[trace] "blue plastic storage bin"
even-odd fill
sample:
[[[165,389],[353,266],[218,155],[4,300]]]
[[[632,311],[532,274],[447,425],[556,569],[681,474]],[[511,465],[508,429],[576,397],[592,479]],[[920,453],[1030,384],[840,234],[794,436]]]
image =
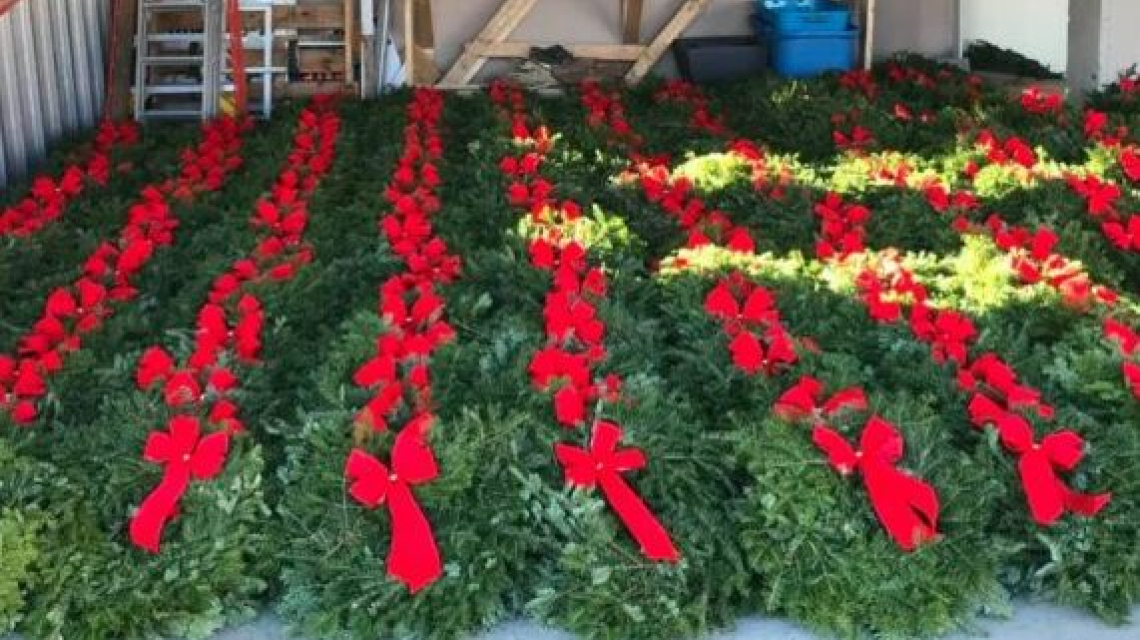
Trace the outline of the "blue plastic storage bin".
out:
[[[825,31],[830,32],[848,30],[850,23],[850,9],[845,5],[829,0],[756,0],[756,15],[778,33],[796,33]]]
[[[833,31],[815,31],[795,33],[782,33],[774,30],[757,16],[753,16],[753,22],[758,38],[768,43],[771,67],[781,76],[788,78],[807,78],[829,71],[845,71],[854,68],[857,57],[856,52],[859,30],[855,28]]]

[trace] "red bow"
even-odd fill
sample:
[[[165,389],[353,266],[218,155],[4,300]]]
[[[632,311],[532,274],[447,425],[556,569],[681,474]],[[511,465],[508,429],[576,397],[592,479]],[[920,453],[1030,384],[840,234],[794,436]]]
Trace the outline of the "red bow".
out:
[[[796,385],[789,389],[777,399],[774,405],[774,413],[782,419],[789,421],[809,419],[815,424],[821,424],[825,418],[830,418],[846,410],[859,411],[867,409],[867,401],[863,390],[856,386],[838,391],[825,401],[822,401],[824,388],[820,380],[804,375]]]
[[[620,473],[643,468],[646,463],[643,453],[637,448],[615,449],[622,436],[621,428],[611,422],[597,421],[593,428],[589,451],[561,443],[555,445],[555,457],[562,466],[568,484],[579,487],[593,487],[600,484],[603,494],[629,532],[639,544],[644,555],[650,559],[676,563],[679,559],[679,554],[667,532],[642,500],[624,480]]]
[[[777,321],[779,317],[775,307],[774,298],[770,291],[762,287],[755,287],[736,274],[722,280],[707,294],[705,301],[705,309],[708,314],[730,325],[735,330],[745,323],[756,323],[761,324]],[[738,296],[734,289],[739,291],[744,303],[738,301]]]
[[[771,375],[782,365],[794,364],[798,359],[791,337],[781,323],[773,294],[766,289],[750,282],[738,271],[721,279],[705,298],[704,308],[707,313],[720,321],[727,335],[731,337],[729,348],[735,366],[750,375],[762,370]],[[759,328],[763,328],[763,336],[758,335]]]
[[[839,433],[821,424],[813,428],[813,441],[828,457],[831,466],[845,476],[859,469],[863,476],[864,484],[876,515],[898,546],[907,552],[912,551],[925,542],[936,538],[939,509],[939,500],[936,492],[929,484],[895,467],[903,455],[904,443],[895,426],[876,416],[868,421],[860,439],[860,450],[856,451]]]
[[[144,460],[166,466],[163,478],[159,484],[143,501],[129,525],[130,538],[135,545],[154,553],[160,550],[162,533],[166,523],[176,515],[179,503],[193,478],[200,481],[216,477],[222,470],[229,449],[229,434],[225,432],[212,433],[200,438],[200,424],[197,418],[179,415],[170,420],[167,432],[153,432],[148,436],[143,455]]]
[[[1083,178],[1071,175],[1066,178],[1071,189],[1086,199],[1088,212],[1092,216],[1113,218],[1116,211],[1115,206],[1122,194],[1120,187],[1110,182],[1104,181],[1092,174]]]
[[[1033,518],[1038,524],[1049,526],[1055,523],[1068,511],[1087,516],[1095,515],[1111,501],[1111,493],[1087,494],[1074,491],[1065,484],[1057,474],[1058,470],[1070,471],[1078,465],[1084,456],[1084,440],[1077,434],[1067,429],[1047,436],[1038,444],[1035,440],[1031,425],[1023,416],[1007,411],[986,396],[976,395],[969,405],[972,422],[979,428],[994,423],[1006,448],[1019,455],[1018,470]]]
[[[1060,113],[1063,108],[1063,97],[1059,94],[1047,94],[1043,92],[1036,86],[1032,86],[1022,92],[1021,103],[1023,107],[1027,112],[1039,115],[1052,114]]]
[[[822,202],[815,205],[814,212],[822,221],[821,237],[816,244],[816,254],[820,259],[845,258],[851,254],[863,251],[866,233],[865,226],[871,215],[871,211],[864,206],[844,203],[840,195],[830,191]]]
[[[981,382],[997,397],[1005,402],[1005,407],[1012,409],[1032,409],[1041,417],[1050,421],[1056,412],[1053,407],[1042,402],[1040,391],[1032,387],[1018,383],[1018,374],[1010,365],[993,353],[986,353],[974,361],[970,366],[959,371],[959,385],[965,390],[975,390]],[[974,411],[974,405],[981,400],[975,398],[970,407],[971,415]],[[993,403],[987,396],[980,399]]]
[[[932,358],[940,364],[950,361],[962,366],[967,363],[970,343],[976,339],[977,331],[969,318],[955,311],[937,311],[925,304],[917,304],[912,309],[910,323],[912,331],[917,338],[932,345]]]
[[[1122,366],[1122,372],[1125,377],[1126,383],[1129,388],[1138,399],[1140,399],[1140,364],[1129,361],[1125,361]]]
[[[1102,223],[1102,230],[1106,237],[1117,247],[1126,251],[1140,251],[1140,216],[1132,215],[1125,221],[1122,217],[1119,221]]]
[[[1140,334],[1129,326],[1112,318],[1107,318],[1104,323],[1104,332],[1107,337],[1118,342],[1121,352],[1126,356],[1131,356],[1140,350]]]
[[[1140,152],[1133,148],[1127,148],[1122,151],[1119,158],[1122,169],[1127,177],[1133,181],[1140,181]]]
[[[391,542],[387,562],[388,574],[408,587],[410,592],[414,593],[434,582],[442,573],[440,554],[429,522],[418,504],[412,491],[411,486],[426,483],[438,476],[438,468],[434,455],[424,440],[425,432],[430,424],[431,416],[424,415],[409,423],[396,437],[391,456],[392,469],[361,449],[353,449],[346,462],[345,475],[350,483],[349,494],[364,506],[374,509],[386,501],[391,521]]]

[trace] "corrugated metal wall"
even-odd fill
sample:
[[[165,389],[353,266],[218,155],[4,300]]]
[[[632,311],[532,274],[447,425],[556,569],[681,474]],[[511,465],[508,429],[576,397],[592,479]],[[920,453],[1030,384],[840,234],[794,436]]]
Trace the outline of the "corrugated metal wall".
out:
[[[100,114],[104,93],[104,60],[110,0],[22,0],[8,14],[0,17],[0,188],[27,176],[43,158],[52,144],[62,138],[92,127]]]

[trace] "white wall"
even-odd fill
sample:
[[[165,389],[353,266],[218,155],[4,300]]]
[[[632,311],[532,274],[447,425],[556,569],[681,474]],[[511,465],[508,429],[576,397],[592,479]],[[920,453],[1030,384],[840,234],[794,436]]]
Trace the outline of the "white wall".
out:
[[[1140,0],[1102,0],[1101,21],[1099,81],[1103,84],[1114,82],[1119,74],[1140,61]]]
[[[938,58],[956,54],[955,30],[957,18],[955,0],[878,0],[874,34],[874,58],[881,59],[902,51],[922,54]]]
[[[963,38],[967,41],[981,39],[1003,47],[1013,49],[1048,66],[1055,71],[1063,73],[1067,66],[1069,0],[962,0]]]

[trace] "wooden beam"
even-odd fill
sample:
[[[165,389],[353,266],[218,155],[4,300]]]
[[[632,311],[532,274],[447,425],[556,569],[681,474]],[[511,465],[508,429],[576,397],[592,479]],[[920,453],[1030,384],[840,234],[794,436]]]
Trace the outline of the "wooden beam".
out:
[[[436,68],[434,59],[423,49],[419,47],[413,47],[413,55],[415,59],[413,84],[416,86],[429,86],[434,84],[438,78],[438,69]]]
[[[431,0],[415,0],[413,11],[414,15],[414,39],[416,62],[416,76],[413,80],[414,85],[429,85],[435,83],[439,76],[439,70],[435,60],[435,39]]]
[[[640,42],[640,30],[643,12],[643,0],[622,0],[623,42],[626,44],[636,44]]]
[[[354,84],[356,80],[354,71],[357,41],[356,22],[356,5],[359,0],[344,0],[344,24],[343,29],[345,46],[344,50],[345,60],[345,71],[344,82],[348,85]]]
[[[538,0],[504,0],[496,13],[488,22],[476,38],[466,48],[441,81],[445,85],[467,85],[487,60],[473,49],[473,45],[504,42],[529,13]]]
[[[692,23],[706,7],[710,4],[711,0],[685,0],[675,15],[647,47],[624,78],[627,85],[637,85],[652,68],[670,46]]]
[[[414,84],[416,76],[415,35],[415,23],[414,0],[404,0],[402,4],[403,16],[403,59],[405,70],[405,78],[409,84]]]
[[[109,75],[107,79],[107,102],[104,106],[104,116],[121,121],[129,116],[131,105],[131,91],[132,59],[138,12],[138,0],[112,0],[112,19],[109,41],[112,46],[108,52],[108,71],[113,67],[113,77]]]
[[[581,58],[597,60],[633,62],[641,55],[645,48],[641,45],[574,44],[563,46],[576,58]],[[490,58],[528,58],[534,43],[519,41],[506,41],[497,43],[472,43],[468,46],[481,57]]]

